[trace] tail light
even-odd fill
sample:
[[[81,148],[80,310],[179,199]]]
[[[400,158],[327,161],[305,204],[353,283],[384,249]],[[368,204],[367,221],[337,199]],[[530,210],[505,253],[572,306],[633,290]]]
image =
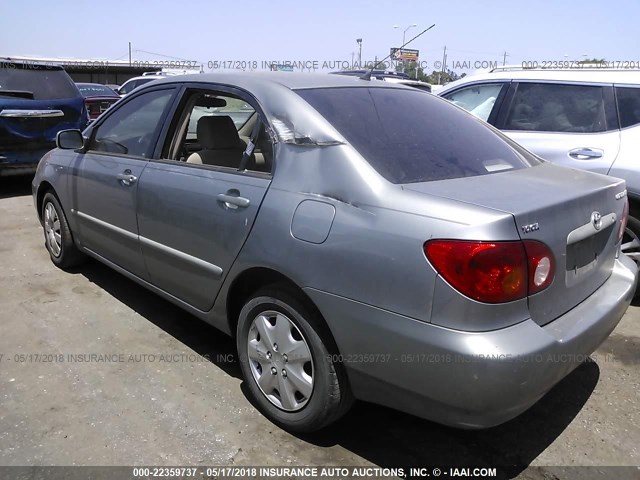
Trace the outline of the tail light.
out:
[[[92,111],[92,103],[88,101],[85,101],[85,108],[87,113],[87,117],[91,120],[92,120],[98,117],[97,116],[95,111]]]
[[[555,260],[549,248],[542,243],[534,241],[492,242],[452,240],[432,240],[424,243],[424,251],[427,258],[442,277],[458,291],[475,300],[487,303],[502,303],[517,300],[545,289],[552,283],[555,271]]]
[[[623,238],[627,223],[628,219],[629,211],[629,205],[628,198],[627,198],[624,205],[623,209],[623,213],[621,218],[619,228],[617,242],[621,242],[622,238]]]
[[[555,274],[555,260],[553,255],[549,248],[543,243],[536,241],[527,240],[522,242],[526,251],[528,263],[528,295],[532,295],[547,288],[551,283]]]

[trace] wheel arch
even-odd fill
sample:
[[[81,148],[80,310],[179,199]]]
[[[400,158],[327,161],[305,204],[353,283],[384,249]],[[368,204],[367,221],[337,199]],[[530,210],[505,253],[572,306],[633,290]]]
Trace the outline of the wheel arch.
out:
[[[227,293],[226,300],[226,309],[228,326],[232,336],[235,337],[240,311],[248,299],[259,290],[266,288],[282,289],[293,295],[307,307],[315,313],[317,318],[323,323],[319,326],[323,329],[329,344],[325,346],[333,353],[339,353],[335,340],[327,322],[319,309],[311,299],[297,283],[285,275],[273,269],[266,267],[252,267],[243,271],[235,277]]]
[[[36,197],[36,206],[38,218],[42,221],[42,208],[45,195],[50,192],[54,195],[62,207],[62,204],[52,184],[45,180],[40,183],[38,187]]]

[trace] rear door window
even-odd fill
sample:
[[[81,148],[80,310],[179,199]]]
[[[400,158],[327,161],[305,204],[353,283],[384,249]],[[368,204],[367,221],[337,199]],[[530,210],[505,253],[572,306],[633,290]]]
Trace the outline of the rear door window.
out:
[[[629,127],[640,124],[640,88],[624,87],[616,87],[616,96],[621,128]]]
[[[503,86],[503,83],[496,83],[494,84],[481,84],[469,86],[455,91],[455,92],[443,95],[443,97],[460,107],[463,108],[482,120],[487,121],[493,109],[499,94]]]
[[[435,96],[415,90],[388,88],[343,87],[339,88],[305,89],[296,91],[335,127],[356,150],[384,177],[394,183],[410,183],[482,175],[508,170],[518,169],[537,164],[537,160],[489,128],[486,124]]]
[[[573,133],[594,133],[607,131],[607,127],[604,96],[604,88],[600,86],[591,86],[543,83],[520,83],[517,87],[508,112],[503,130],[535,131]]]

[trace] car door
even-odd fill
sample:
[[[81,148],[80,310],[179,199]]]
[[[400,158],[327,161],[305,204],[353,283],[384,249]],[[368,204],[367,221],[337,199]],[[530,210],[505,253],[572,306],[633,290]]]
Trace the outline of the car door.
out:
[[[176,88],[164,88],[141,93],[118,106],[93,129],[85,151],[79,154],[74,161],[71,190],[76,208],[73,212],[77,220],[79,238],[86,248],[141,278],[148,278],[139,244],[136,211],[138,181],[147,163],[148,157],[153,150],[166,112],[171,103]]]
[[[640,166],[638,162],[638,152],[640,148],[640,85],[616,85],[615,89],[621,129],[621,141],[619,154],[608,174],[625,179],[629,193],[636,200],[640,199]]]
[[[567,167],[589,170],[604,174],[608,173],[618,153],[620,146],[620,134],[615,107],[612,85],[598,84],[557,83],[534,81],[514,81],[507,95],[495,123],[498,128],[511,138],[542,158]]]
[[[232,148],[239,139],[238,131],[247,120],[247,105],[257,110],[256,101],[231,89],[206,89],[195,87],[186,89],[167,135],[166,146],[147,166],[140,179],[138,187],[138,223],[142,252],[153,284],[190,305],[202,311],[210,310],[223,281],[249,234],[271,180],[269,168],[237,170],[248,143],[239,142],[237,149]],[[224,139],[226,151],[218,165],[205,159],[208,146],[214,151],[218,140],[225,135],[217,131],[203,132],[202,126],[212,117],[230,118],[226,124],[232,131],[225,134],[234,137],[233,142]],[[208,101],[199,101],[197,95],[205,95]],[[223,99],[227,105],[218,104],[216,99]],[[197,158],[199,163],[192,163],[192,158]]]

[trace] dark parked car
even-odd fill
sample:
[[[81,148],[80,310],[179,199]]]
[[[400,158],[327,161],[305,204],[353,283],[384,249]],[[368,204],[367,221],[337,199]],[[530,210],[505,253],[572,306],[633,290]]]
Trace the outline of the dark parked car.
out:
[[[343,70],[331,72],[329,73],[332,74],[359,77],[371,72],[371,78],[381,79],[389,77],[390,78],[394,78],[410,80],[409,75],[403,72],[397,72],[389,70],[377,70],[357,69],[355,70]]]
[[[322,428],[346,412],[355,398],[379,403],[454,426],[477,429],[503,423],[531,406],[606,340],[628,308],[637,282],[637,266],[620,251],[628,209],[624,180],[545,163],[475,117],[443,99],[409,87],[345,76],[283,73],[174,76],[140,87],[110,109],[86,130],[60,132],[57,149],[42,158],[33,182],[33,197],[52,262],[67,269],[91,256],[235,338],[247,392],[268,418],[289,430],[306,431]],[[232,120],[238,109],[250,114],[246,122]]]
[[[432,88],[430,84],[425,82],[410,79],[409,75],[403,72],[388,71],[382,70],[371,70],[371,78],[374,79],[391,83],[409,86],[424,91],[431,92]],[[329,72],[332,74],[360,77],[370,72],[367,70],[346,70],[342,71]]]
[[[61,67],[33,62],[16,61],[6,58],[0,58],[0,176],[34,172],[40,158],[49,150],[55,147],[55,141],[58,131],[66,129],[83,129],[89,121],[83,97],[70,77]]]
[[[108,108],[121,98],[114,90],[109,87],[104,85],[92,83],[77,83],[76,85],[85,99],[85,105],[88,112],[90,121],[97,119],[99,115],[108,109]]]

